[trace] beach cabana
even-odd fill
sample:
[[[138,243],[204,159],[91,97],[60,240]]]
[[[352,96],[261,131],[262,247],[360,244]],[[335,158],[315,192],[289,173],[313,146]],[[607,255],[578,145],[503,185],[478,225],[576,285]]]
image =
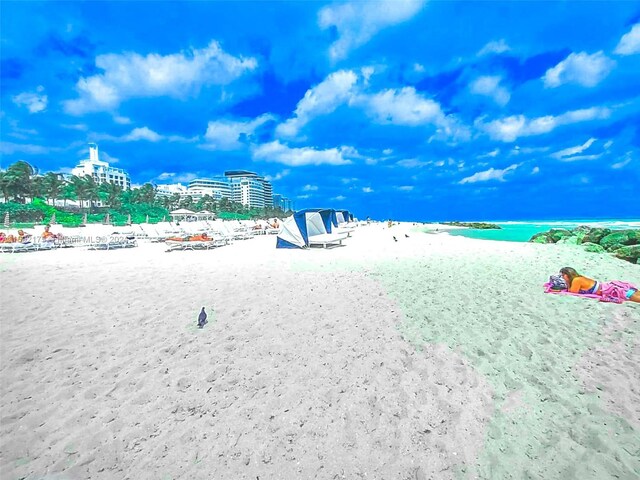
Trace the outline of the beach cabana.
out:
[[[335,219],[335,210],[331,209],[305,209],[297,212],[283,222],[277,237],[276,248],[305,248],[315,245],[321,245],[325,247],[332,244],[341,244],[347,235],[342,233],[333,233],[332,230]]]
[[[196,212],[186,209],[178,209],[170,212],[170,216],[172,217],[172,221],[178,222],[179,221],[188,221],[197,219]]]

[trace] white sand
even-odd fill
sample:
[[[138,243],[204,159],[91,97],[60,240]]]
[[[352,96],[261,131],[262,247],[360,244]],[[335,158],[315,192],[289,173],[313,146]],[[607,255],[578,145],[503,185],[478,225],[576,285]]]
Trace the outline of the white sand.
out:
[[[275,237],[259,237],[210,251],[164,252],[164,245],[145,244],[135,249],[108,251],[65,250],[0,255],[2,315],[0,326],[0,479],[8,478],[190,478],[408,478],[524,478],[526,472],[537,478],[631,478],[640,473],[638,429],[640,305],[609,305],[590,300],[544,295],[539,285],[562,266],[570,265],[606,280],[616,277],[640,284],[640,268],[604,255],[586,254],[575,247],[493,242],[414,232],[410,225],[372,225],[358,229],[342,249],[275,250]],[[206,306],[210,322],[202,331],[194,327],[201,306]],[[603,421],[616,425],[596,430]]]

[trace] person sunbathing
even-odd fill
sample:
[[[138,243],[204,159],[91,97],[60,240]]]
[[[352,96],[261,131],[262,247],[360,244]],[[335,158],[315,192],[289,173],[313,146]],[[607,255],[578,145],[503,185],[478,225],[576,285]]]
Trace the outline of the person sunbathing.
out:
[[[57,239],[62,239],[62,234],[55,234],[51,232],[50,231],[50,226],[51,225],[47,224],[44,229],[44,231],[41,236],[43,241],[54,241]]]
[[[602,296],[603,294],[603,286],[606,286],[610,288],[610,285],[606,285],[601,282],[579,274],[576,270],[570,267],[565,267],[560,270],[560,273],[564,279],[568,287],[568,291],[572,293]],[[629,284],[624,284],[621,282],[615,282],[625,285],[625,290],[627,291],[622,292],[626,299],[633,302],[640,303],[640,293],[637,288]]]
[[[17,239],[16,239],[18,243],[26,243],[30,242],[31,238],[31,235],[24,232],[24,230],[20,229],[19,229],[17,233]]]

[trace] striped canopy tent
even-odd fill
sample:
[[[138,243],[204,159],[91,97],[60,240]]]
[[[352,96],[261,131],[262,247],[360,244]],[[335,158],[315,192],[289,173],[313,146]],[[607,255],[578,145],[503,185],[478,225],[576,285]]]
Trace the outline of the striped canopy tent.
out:
[[[5,227],[9,227],[10,225],[10,217],[9,212],[6,212],[4,219],[4,225]]]
[[[170,213],[173,221],[193,221],[197,220],[197,216],[195,212],[187,209],[178,209],[171,212]]]

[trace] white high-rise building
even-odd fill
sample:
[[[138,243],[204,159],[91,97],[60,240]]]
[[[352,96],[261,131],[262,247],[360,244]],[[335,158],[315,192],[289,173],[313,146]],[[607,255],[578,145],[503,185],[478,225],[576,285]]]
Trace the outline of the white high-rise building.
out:
[[[226,171],[225,174],[231,187],[231,199],[235,202],[241,203],[249,208],[264,208],[273,206],[272,189],[271,183],[256,174],[257,173],[241,170],[235,171]]]
[[[93,177],[97,184],[106,183],[111,183],[118,185],[127,190],[131,188],[130,176],[125,170],[112,167],[106,162],[99,160],[98,146],[94,143],[89,143],[89,158],[80,162],[71,172],[73,175],[80,176],[89,175]]]

